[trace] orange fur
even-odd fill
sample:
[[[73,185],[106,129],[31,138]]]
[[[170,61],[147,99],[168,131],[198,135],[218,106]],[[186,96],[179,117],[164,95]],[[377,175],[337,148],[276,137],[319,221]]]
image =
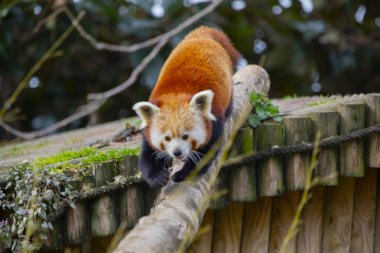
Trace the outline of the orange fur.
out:
[[[212,28],[204,27],[200,27],[192,32],[174,49],[162,68],[157,82],[150,97],[149,101],[162,109],[181,107],[189,103],[192,96],[200,91],[211,90],[215,93],[212,105],[212,114],[223,119],[231,100],[231,88],[233,69],[233,65],[241,55],[238,52],[232,45],[227,36],[223,33]]]

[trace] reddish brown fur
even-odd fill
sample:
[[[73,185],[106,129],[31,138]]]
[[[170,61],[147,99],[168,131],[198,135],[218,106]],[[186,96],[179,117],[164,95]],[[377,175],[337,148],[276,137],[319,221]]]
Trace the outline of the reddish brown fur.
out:
[[[241,56],[232,45],[227,36],[223,33],[217,30],[206,27],[200,27],[189,34],[173,51],[165,63],[161,71],[155,87],[150,97],[149,101],[159,106],[163,110],[167,110],[169,114],[168,127],[176,128],[173,123],[180,119],[171,117],[179,117],[173,112],[187,106],[192,96],[198,92],[211,89],[214,93],[214,97],[212,105],[212,113],[219,118],[224,118],[224,114],[230,104],[231,98],[231,88],[233,69],[233,63]]]

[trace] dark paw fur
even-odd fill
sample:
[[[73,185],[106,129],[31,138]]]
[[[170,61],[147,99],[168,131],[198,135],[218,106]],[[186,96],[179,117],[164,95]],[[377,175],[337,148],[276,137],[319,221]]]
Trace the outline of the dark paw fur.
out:
[[[162,187],[168,183],[169,179],[169,174],[167,170],[156,170],[154,174],[149,176],[145,177],[146,182],[153,188],[154,187]]]
[[[189,173],[187,173],[182,170],[177,172],[172,176],[172,180],[175,182],[180,182],[184,180],[185,180],[185,179],[188,174]]]

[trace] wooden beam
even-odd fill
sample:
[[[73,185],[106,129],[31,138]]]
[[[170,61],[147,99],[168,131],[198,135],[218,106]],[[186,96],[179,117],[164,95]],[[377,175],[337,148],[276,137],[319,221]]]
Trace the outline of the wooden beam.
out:
[[[129,232],[127,236],[123,238],[114,252],[171,252],[184,251],[193,239],[200,226],[204,214],[209,204],[214,184],[220,169],[219,165],[223,154],[221,151],[213,163],[209,172],[194,181],[185,181],[181,183],[170,183],[162,189],[161,193],[156,201],[156,205],[148,216],[141,218],[135,228]],[[233,77],[233,102],[232,115],[226,124],[226,129],[221,149],[224,151],[231,138],[245,121],[252,109],[248,98],[251,91],[268,93],[270,83],[268,75],[265,70],[258,66],[253,65],[249,65],[237,72]]]

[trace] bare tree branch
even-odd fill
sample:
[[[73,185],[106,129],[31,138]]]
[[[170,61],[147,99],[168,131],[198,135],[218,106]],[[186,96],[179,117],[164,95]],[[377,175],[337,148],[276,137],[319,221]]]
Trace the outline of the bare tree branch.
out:
[[[55,51],[62,43],[74,29],[74,26],[84,17],[85,13],[86,12],[83,12],[79,13],[78,17],[73,20],[71,25],[70,26],[53,44],[37,62],[30,70],[25,76],[11,96],[4,104],[0,111],[0,122],[3,118],[6,112],[12,105],[14,103],[21,92],[28,84],[28,82],[33,76],[40,68],[51,56]]]
[[[132,45],[127,46],[123,45],[117,45],[101,42],[98,41],[87,32],[84,29],[79,23],[75,27],[81,36],[85,39],[97,49],[100,50],[105,50],[121,52],[129,53],[130,52],[134,52],[140,49],[148,47],[158,43],[163,39],[167,39],[172,37],[191,25],[203,17],[214,10],[223,0],[214,0],[206,7],[202,11],[198,12],[176,27],[169,31],[160,35],[145,41]],[[70,11],[66,8],[65,12],[72,21],[74,17]]]
[[[137,77],[154,58],[160,50],[167,42],[170,38],[189,26],[215,9],[223,0],[215,0],[201,11],[195,14],[172,30],[149,40],[130,46],[121,46],[98,42],[90,35],[82,27],[74,18],[70,11],[65,7],[63,7],[63,12],[65,12],[72,21],[72,25],[80,34],[83,37],[91,43],[96,48],[101,50],[104,49],[113,51],[126,52],[132,52],[158,43],[152,50],[132,72],[129,78],[119,85],[105,92],[93,94],[89,94],[88,96],[92,101],[87,104],[83,105],[79,111],[68,117],[44,129],[38,131],[24,132],[18,130],[10,126],[0,119],[0,126],[7,131],[16,136],[25,139],[32,139],[46,135],[69,124],[74,121],[86,116],[100,108],[101,105],[109,98],[121,92],[131,86],[136,81]]]

